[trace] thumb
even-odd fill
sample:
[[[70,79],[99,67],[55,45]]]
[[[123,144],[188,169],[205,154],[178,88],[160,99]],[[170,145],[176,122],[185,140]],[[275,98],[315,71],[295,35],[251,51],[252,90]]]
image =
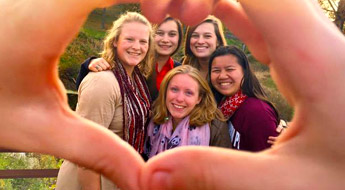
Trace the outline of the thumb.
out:
[[[287,157],[275,155],[272,152],[252,153],[219,148],[201,147],[183,147],[170,150],[160,154],[148,161],[147,165],[143,169],[141,173],[141,188],[145,190],[154,190],[158,189],[171,190],[175,189],[182,190],[196,189],[201,190],[215,190],[238,189],[274,189],[283,187],[303,188],[303,183],[305,186],[309,175],[314,173],[308,169],[303,172],[298,170],[299,167],[304,168],[308,167],[300,159],[288,159]],[[296,179],[297,174],[304,175],[305,178]],[[292,178],[294,184],[290,184]],[[293,170],[296,166],[297,170]]]

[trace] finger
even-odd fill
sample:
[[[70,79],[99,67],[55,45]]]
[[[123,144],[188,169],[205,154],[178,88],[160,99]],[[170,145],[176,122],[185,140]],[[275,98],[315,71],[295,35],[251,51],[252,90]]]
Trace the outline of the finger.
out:
[[[276,129],[276,132],[281,133],[284,131],[284,127],[280,125],[278,125]]]
[[[324,167],[313,161],[303,164],[304,159],[295,159],[295,155],[278,156],[277,154],[267,153],[268,152],[257,154],[239,151],[235,151],[218,148],[184,147],[162,153],[147,162],[141,174],[141,188],[145,190],[152,189],[163,189],[168,190],[173,189],[186,190],[190,189],[207,190],[244,189],[302,189],[307,188],[308,184],[315,182],[314,174],[321,174],[317,180],[328,181],[321,178],[323,175],[320,169]],[[304,177],[295,179],[297,174]],[[293,183],[290,182],[293,178]]]
[[[223,21],[227,28],[237,37],[246,44],[253,55],[260,61],[265,64],[269,64],[270,60],[267,50],[266,44],[261,34],[252,22],[244,11],[242,7],[238,2],[226,0],[221,0],[216,6],[214,10],[214,15]]]
[[[108,61],[103,60],[99,63],[99,67],[101,67],[101,70],[107,70],[111,67],[110,66],[107,62]]]
[[[269,144],[274,145],[275,141],[271,140],[267,140],[268,145]]]
[[[159,23],[165,18],[168,13],[167,12],[168,7],[170,3],[170,0],[141,0],[141,9],[143,13],[151,22],[155,23]]]
[[[95,58],[97,59],[92,59],[88,67],[89,69],[90,70],[94,72],[97,72],[101,70],[102,68],[100,65],[102,64],[103,58]]]
[[[164,19],[167,14],[171,15],[176,18],[180,19],[184,24],[189,25],[195,25],[208,16],[211,12],[216,1],[218,0],[167,0],[163,1],[159,0],[142,0],[141,8],[144,14],[147,18],[153,22],[159,23]]]

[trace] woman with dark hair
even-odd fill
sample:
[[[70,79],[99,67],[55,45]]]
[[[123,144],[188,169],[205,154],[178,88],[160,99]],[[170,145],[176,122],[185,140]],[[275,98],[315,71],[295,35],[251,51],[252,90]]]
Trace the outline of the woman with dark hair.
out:
[[[152,100],[154,100],[157,98],[160,87],[160,83],[167,72],[176,67],[182,64],[172,59],[172,56],[178,51],[182,41],[183,36],[183,32],[182,25],[180,21],[171,17],[167,17],[158,25],[153,26],[154,31],[154,35],[155,55],[152,61],[154,64],[152,68],[154,70],[147,77],[147,82]],[[81,67],[80,72],[77,78],[76,86],[79,88],[79,85],[83,79],[90,71],[97,72],[107,70],[111,68],[109,63],[105,59],[101,58],[91,57],[84,62]]]
[[[210,57],[217,47],[227,45],[224,34],[223,30],[223,26],[220,20],[214,16],[210,15],[203,21],[197,25],[192,27],[188,27],[186,31],[186,38],[184,48],[184,52],[185,56],[182,65],[190,65],[196,68],[200,71],[202,76],[206,79],[209,70],[208,65]]]
[[[209,62],[209,83],[218,103],[218,107],[222,112],[228,121],[229,130],[233,148],[251,151],[259,151],[267,148],[272,145],[266,142],[269,136],[277,136],[276,128],[279,123],[279,115],[273,104],[268,101],[265,93],[254,73],[252,71],[247,58],[243,51],[234,46],[224,46],[218,48],[211,56]]]

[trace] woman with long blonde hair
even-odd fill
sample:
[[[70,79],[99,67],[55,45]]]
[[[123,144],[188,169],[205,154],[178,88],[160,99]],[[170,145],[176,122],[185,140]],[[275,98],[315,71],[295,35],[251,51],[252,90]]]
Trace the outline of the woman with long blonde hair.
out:
[[[137,152],[142,153],[145,139],[146,122],[150,115],[151,104],[151,100],[147,85],[144,76],[150,72],[150,62],[153,48],[152,31],[151,25],[145,17],[138,13],[128,12],[115,21],[112,27],[104,41],[104,49],[101,56],[111,64],[112,69],[104,72],[93,72],[88,74],[81,83],[78,92],[78,103],[76,111],[80,115],[101,125],[110,130],[132,146]],[[57,182],[57,190],[69,190],[92,189],[111,190],[116,189],[116,185],[92,171],[78,166],[66,160],[65,160],[60,169]],[[114,148],[108,151],[116,151]]]

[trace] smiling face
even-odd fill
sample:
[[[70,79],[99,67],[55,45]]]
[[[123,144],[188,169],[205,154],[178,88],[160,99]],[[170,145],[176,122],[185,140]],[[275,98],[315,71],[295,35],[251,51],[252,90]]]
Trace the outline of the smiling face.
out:
[[[177,23],[173,20],[168,20],[160,25],[156,31],[154,38],[155,44],[155,49],[158,55],[165,56],[170,56],[174,53],[178,46],[178,43],[180,36],[179,37],[178,27]]]
[[[205,58],[209,58],[210,56],[215,50],[217,46],[217,37],[215,33],[215,29],[213,24],[211,23],[202,23],[197,27],[191,35],[190,42],[190,48],[193,54],[199,59]]]
[[[117,49],[117,53],[120,60],[127,72],[127,74],[131,74],[135,66],[139,64],[145,57],[148,51],[149,45],[149,38],[150,32],[149,27],[140,22],[135,22],[124,23],[121,29],[121,33],[117,41],[113,44]]]
[[[200,103],[201,99],[199,95],[199,85],[197,81],[193,78],[187,74],[176,74],[170,81],[167,88],[166,93],[166,105],[169,112],[173,119],[173,121],[176,125],[184,118],[189,115],[198,103]]]
[[[220,93],[226,96],[231,96],[233,95],[240,90],[241,86],[242,79],[244,75],[243,70],[239,63],[238,63],[237,57],[233,55],[230,54],[226,55],[215,57],[212,63],[210,76],[213,87]]]

